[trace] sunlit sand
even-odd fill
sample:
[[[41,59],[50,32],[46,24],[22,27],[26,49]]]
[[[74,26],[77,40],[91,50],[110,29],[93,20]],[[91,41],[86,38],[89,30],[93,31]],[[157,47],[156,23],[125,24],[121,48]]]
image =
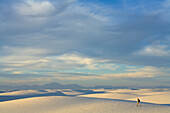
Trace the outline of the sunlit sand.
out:
[[[170,110],[170,106],[169,108],[170,103],[169,98],[170,100],[170,95],[169,97],[170,91],[168,90],[162,90],[158,92],[153,90],[148,89],[134,90],[127,89],[113,90],[93,90],[95,94],[87,94],[85,93],[85,89],[84,94],[77,91],[66,89],[68,90],[46,90],[42,91],[32,90],[26,90],[9,92],[1,93],[0,96],[10,96],[17,95],[22,97],[24,95],[33,95],[37,94],[53,92],[58,91],[69,94],[70,95],[63,96],[59,95],[53,96],[31,97],[11,100],[1,101],[0,103],[0,107],[1,113],[138,113],[168,113]],[[142,103],[142,107],[137,107],[136,104],[136,98],[138,97],[141,99]],[[95,91],[106,91],[102,93],[95,93]]]

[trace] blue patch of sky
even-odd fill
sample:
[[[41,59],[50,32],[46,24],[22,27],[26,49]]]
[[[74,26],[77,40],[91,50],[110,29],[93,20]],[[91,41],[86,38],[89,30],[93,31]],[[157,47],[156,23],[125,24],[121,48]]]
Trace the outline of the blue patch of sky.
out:
[[[0,5],[5,4],[11,4],[16,3],[21,1],[25,1],[23,0],[0,0]]]
[[[119,5],[123,4],[123,5],[127,4],[136,5],[142,3],[146,4],[147,5],[154,3],[166,2],[165,1],[167,0],[78,0],[78,1],[86,3],[85,2],[97,3],[110,4],[115,4]]]
[[[121,4],[123,0],[79,0],[80,2],[84,2],[85,3],[86,2],[97,3],[110,4]]]
[[[87,3],[88,5],[88,3],[99,4],[105,5],[109,7],[109,6],[112,7],[113,7],[119,10],[119,9],[124,10],[122,9],[128,10],[128,9],[132,10],[136,10],[137,12],[142,11],[142,12],[144,11],[148,11],[157,9],[161,7],[163,5],[160,5],[166,1],[167,0],[77,0],[85,4]]]

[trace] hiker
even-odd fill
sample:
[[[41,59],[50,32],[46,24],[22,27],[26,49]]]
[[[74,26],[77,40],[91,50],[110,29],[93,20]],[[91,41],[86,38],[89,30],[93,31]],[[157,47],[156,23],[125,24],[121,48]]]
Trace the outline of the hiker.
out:
[[[141,99],[137,98],[137,107],[139,103],[140,107],[141,107],[140,100]]]

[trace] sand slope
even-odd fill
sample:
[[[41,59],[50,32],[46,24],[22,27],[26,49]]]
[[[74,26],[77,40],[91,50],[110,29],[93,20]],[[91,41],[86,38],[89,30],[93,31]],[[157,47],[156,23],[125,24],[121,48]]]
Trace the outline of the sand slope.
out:
[[[120,89],[116,90],[107,90],[106,93],[98,94],[90,94],[80,95],[79,97],[101,98],[112,99],[118,99],[125,100],[136,101],[138,97],[139,98],[141,99],[141,102],[145,102],[157,104],[170,104],[170,90],[166,89],[159,90],[143,89],[137,90],[124,89]]]
[[[21,90],[19,91],[15,91],[2,93],[1,92],[0,96],[13,96],[26,95],[38,94],[42,94],[46,92],[42,92],[35,90]]]
[[[164,106],[147,104],[143,104],[143,106],[141,107],[136,107],[136,103],[132,102],[114,101],[114,100],[94,99],[82,98],[74,97],[65,97],[61,96],[55,97],[56,96],[52,96],[48,97],[37,97],[24,99],[9,101],[0,103],[0,107],[1,113],[169,113],[170,109],[170,107],[168,106]]]
[[[0,113],[170,113],[170,90],[168,89],[142,89],[138,90],[124,89],[116,89],[118,90],[110,89],[112,90],[96,89],[74,90],[66,89],[54,90],[46,89],[44,90],[29,90],[13,91],[9,91],[2,93],[0,93]],[[136,98],[138,97],[141,99],[142,103],[142,107],[137,107],[136,104]],[[155,104],[163,104],[161,105],[153,105]],[[145,102],[150,102],[148,103],[143,103]],[[164,104],[169,104],[167,105],[162,105]],[[13,98],[14,99],[9,99],[9,98]],[[14,98],[17,97],[19,98]],[[153,104],[148,104],[151,103]]]

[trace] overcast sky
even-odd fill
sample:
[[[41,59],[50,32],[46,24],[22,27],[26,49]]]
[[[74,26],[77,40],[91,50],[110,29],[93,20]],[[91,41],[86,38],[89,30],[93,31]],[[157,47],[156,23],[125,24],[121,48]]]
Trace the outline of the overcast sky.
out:
[[[74,83],[86,86],[99,85],[135,86],[170,86],[170,0],[0,0],[0,84],[41,84],[55,82],[66,84]]]

